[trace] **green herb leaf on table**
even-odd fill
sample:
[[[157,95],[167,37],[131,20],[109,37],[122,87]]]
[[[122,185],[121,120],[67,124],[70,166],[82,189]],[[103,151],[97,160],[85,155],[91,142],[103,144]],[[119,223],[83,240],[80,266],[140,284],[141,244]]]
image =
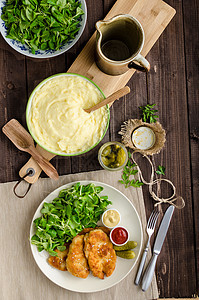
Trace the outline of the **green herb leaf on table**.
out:
[[[138,180],[137,181],[133,180],[131,180],[130,185],[131,186],[136,187],[140,187],[144,184]]]
[[[13,39],[29,46],[33,54],[39,49],[44,50],[58,50],[63,45],[74,38],[79,29],[79,24],[81,20],[81,17],[84,13],[81,7],[81,2],[74,0],[16,0],[18,1],[11,0],[7,0],[6,4],[3,8],[1,18],[5,23],[7,30],[7,38]]]
[[[131,186],[136,187],[140,187],[144,184],[138,180],[136,182],[135,179],[131,180],[130,177],[131,175],[135,175],[138,171],[139,170],[135,169],[136,165],[135,163],[132,163],[131,158],[131,153],[132,152],[128,151],[128,156],[129,158],[126,166],[124,167],[122,175],[122,180],[119,180],[120,183],[125,185],[125,188],[127,188]]]
[[[161,175],[165,175],[165,167],[164,166],[160,166],[159,164],[158,169],[159,170],[154,171],[158,174]]]
[[[158,115],[155,114],[159,111],[152,108],[157,104],[148,104],[145,106],[140,106],[139,108],[142,112],[142,118],[144,122],[153,123],[155,123],[157,121]]]
[[[95,186],[94,184],[80,185],[80,183],[76,183],[75,185],[67,189],[61,190],[58,197],[57,197],[50,203],[44,203],[43,207],[41,211],[42,216],[34,220],[36,230],[35,235],[32,236],[31,243],[37,246],[38,251],[46,250],[51,256],[57,256],[55,249],[56,248],[61,251],[66,250],[65,243],[72,240],[75,236],[85,228],[91,227],[95,228],[99,220],[101,215],[112,202],[108,200],[108,196],[100,196],[99,194],[102,192],[103,188],[99,186]]]

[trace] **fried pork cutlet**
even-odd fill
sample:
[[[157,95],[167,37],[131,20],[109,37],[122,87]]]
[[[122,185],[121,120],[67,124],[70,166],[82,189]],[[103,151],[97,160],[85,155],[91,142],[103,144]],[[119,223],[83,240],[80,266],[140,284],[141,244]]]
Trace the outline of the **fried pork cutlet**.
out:
[[[73,238],[72,242],[69,247],[69,251],[68,256],[66,262],[67,270],[73,275],[77,277],[83,278],[87,278],[88,274],[89,274],[89,270],[86,258],[85,257],[83,249],[84,241],[84,235],[78,235],[74,238]]]
[[[101,226],[95,228],[96,229],[100,229],[104,232],[109,236],[110,235],[110,231],[111,231],[109,228]],[[77,234],[81,235],[85,235],[86,233],[90,233],[89,232],[94,230],[94,228],[84,228],[80,233]]]
[[[104,279],[104,273],[108,277],[112,274],[115,268],[116,262],[116,254],[112,244],[109,238],[106,233],[105,233],[100,229],[96,229],[92,231],[91,231],[85,235],[84,240],[85,244],[84,247],[84,251],[86,258],[87,258],[89,267],[92,272],[93,276],[97,277],[101,279]]]
[[[54,250],[56,251],[58,256],[50,256],[48,259],[49,264],[54,267],[62,271],[67,271],[66,264],[66,260],[69,250],[69,244],[66,245],[66,250],[62,251],[57,250],[59,249]]]

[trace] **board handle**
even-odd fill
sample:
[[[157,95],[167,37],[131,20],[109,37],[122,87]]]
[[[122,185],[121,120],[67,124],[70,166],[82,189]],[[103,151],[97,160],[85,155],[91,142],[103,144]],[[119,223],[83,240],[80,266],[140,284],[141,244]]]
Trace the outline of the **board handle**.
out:
[[[32,173],[30,175],[25,177],[24,180],[31,184],[35,183],[38,179],[42,171],[42,170],[35,160],[31,157],[25,165],[21,168],[19,172],[19,175],[22,179],[31,169]],[[36,147],[37,151],[46,159],[49,161],[56,155],[45,150],[37,144]]]

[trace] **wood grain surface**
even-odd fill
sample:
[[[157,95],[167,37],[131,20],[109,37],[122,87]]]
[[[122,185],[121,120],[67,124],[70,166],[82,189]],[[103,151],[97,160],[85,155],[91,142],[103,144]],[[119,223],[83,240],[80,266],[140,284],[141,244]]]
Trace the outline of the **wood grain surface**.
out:
[[[152,0],[149,5],[148,0],[134,0],[130,1],[126,0],[117,0],[104,19],[106,20],[112,18],[117,15],[122,13],[131,15],[138,19],[141,23],[145,34],[144,44],[141,53],[145,56],[150,50],[176,13],[175,9],[164,2],[160,0]],[[107,97],[119,89],[124,87],[136,71],[135,69],[131,69],[119,76],[111,76],[106,74],[99,69],[95,63],[95,59],[96,31],[91,37],[68,70],[66,72],[76,73],[85,76],[94,81],[98,85],[105,95]],[[25,178],[26,181],[30,183],[35,183],[40,176],[41,170],[37,173],[38,167],[32,156],[19,172],[20,177]],[[26,177],[27,170],[34,170],[33,176]],[[48,151],[42,150],[43,154],[46,159],[48,159],[49,155]],[[37,144],[38,151],[41,148]]]
[[[156,165],[164,165],[166,169],[166,177],[173,181],[177,188],[177,193],[183,196],[186,202],[186,206],[182,211],[176,210],[160,256],[158,260],[156,272],[160,294],[160,298],[173,298],[194,297],[198,294],[199,254],[199,202],[197,198],[199,193],[199,186],[198,182],[199,174],[198,154],[199,150],[199,128],[198,121],[199,113],[198,78],[198,0],[166,0],[176,11],[176,15],[147,56],[151,66],[149,77],[149,85],[150,99],[147,99],[146,86],[146,79],[143,73],[136,72],[128,84],[132,92],[124,97],[124,101],[116,101],[111,109],[111,120],[109,129],[105,137],[100,145],[88,153],[78,157],[56,157],[51,161],[60,174],[66,174],[101,169],[96,156],[101,144],[110,140],[120,140],[118,132],[122,123],[129,118],[136,118],[140,117],[138,106],[147,104],[147,102],[156,103],[159,113],[159,119],[167,133],[167,141],[164,150],[158,155],[154,159]],[[103,18],[114,4],[116,0],[87,0],[88,14],[89,18],[84,32],[77,44],[65,54],[54,58],[42,60],[27,58],[17,53],[0,36],[0,124],[1,128],[10,118],[15,118],[25,126],[25,110],[28,97],[35,86],[48,76],[66,71],[72,64],[77,56],[83,48],[95,29],[95,22]],[[29,155],[18,150],[1,132],[0,137],[0,181],[5,182],[18,179],[18,172],[28,159]],[[153,203],[148,193],[148,188],[143,186],[147,215],[149,216],[153,208]],[[149,179],[149,168],[146,162],[139,159],[145,178]],[[165,184],[163,196],[171,193],[169,187]]]

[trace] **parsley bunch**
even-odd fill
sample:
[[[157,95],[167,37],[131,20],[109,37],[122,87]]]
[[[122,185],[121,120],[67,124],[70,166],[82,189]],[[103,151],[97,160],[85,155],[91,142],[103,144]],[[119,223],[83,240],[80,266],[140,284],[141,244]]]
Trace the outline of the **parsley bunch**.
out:
[[[73,39],[79,30],[80,17],[84,13],[81,7],[81,2],[74,0],[7,0],[6,4],[3,8],[1,17],[4,22],[7,29],[7,38],[13,39],[29,46],[33,54],[39,49],[42,50],[56,50],[60,49],[62,45]]]
[[[153,123],[155,123],[157,121],[158,115],[155,114],[159,111],[152,108],[157,104],[151,104],[153,105],[147,104],[146,106],[142,106],[138,107],[142,110],[142,118],[144,122]]]
[[[122,175],[122,180],[119,180],[119,182],[125,185],[125,188],[127,188],[131,186],[135,187],[139,187],[143,185],[143,183],[138,180],[135,181],[135,179],[130,179],[131,174],[132,175],[135,175],[138,171],[136,168],[135,170],[136,164],[132,163],[131,158],[131,153],[132,152],[128,151],[128,156],[129,158],[126,166],[124,167]]]

